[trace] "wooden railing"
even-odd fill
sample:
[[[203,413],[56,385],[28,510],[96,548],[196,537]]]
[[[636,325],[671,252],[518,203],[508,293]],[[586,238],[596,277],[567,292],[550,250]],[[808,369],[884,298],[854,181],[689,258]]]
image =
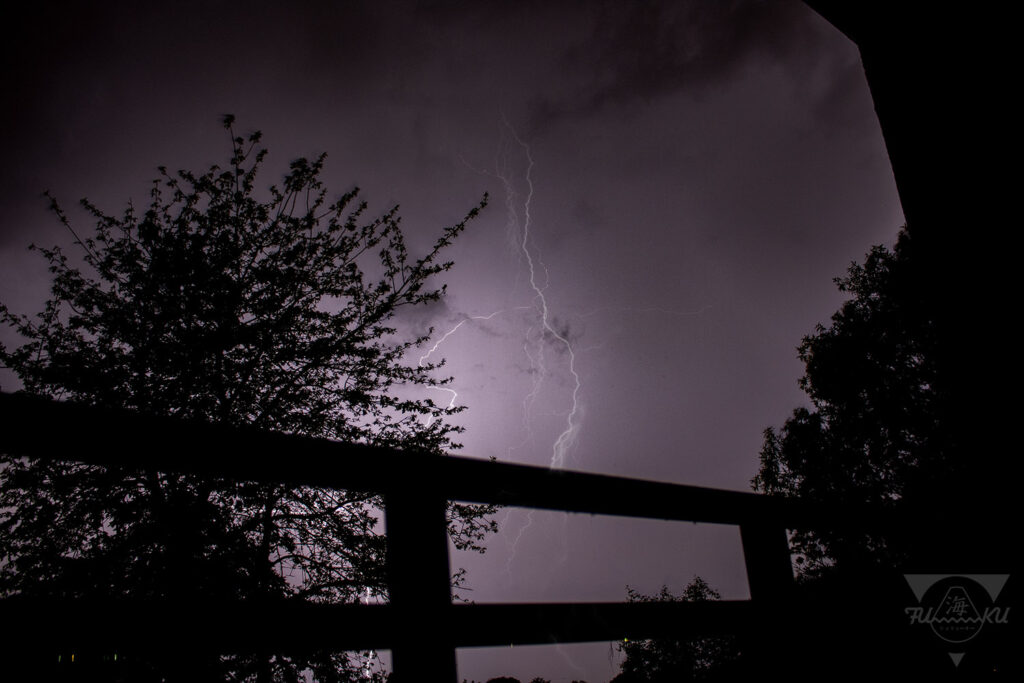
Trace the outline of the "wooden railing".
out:
[[[725,633],[747,633],[753,642],[768,643],[779,624],[793,581],[787,529],[838,522],[847,516],[820,507],[761,495],[458,457],[405,453],[393,450],[62,403],[19,394],[0,394],[0,452],[158,471],[192,473],[242,480],[316,486],[383,494],[388,553],[389,605],[317,605],[305,603],[137,604],[42,603],[11,598],[0,603],[4,621],[21,626],[3,645],[12,649],[38,647],[41,633],[47,647],[90,649],[112,641],[130,647],[200,650],[267,652],[375,649],[391,649],[394,674],[403,681],[430,672],[430,680],[456,680],[455,648],[577,642]],[[452,604],[446,513],[447,501],[506,505],[582,513],[739,525],[750,592],[750,600],[677,603]],[[167,626],[188,622],[186,631]]]

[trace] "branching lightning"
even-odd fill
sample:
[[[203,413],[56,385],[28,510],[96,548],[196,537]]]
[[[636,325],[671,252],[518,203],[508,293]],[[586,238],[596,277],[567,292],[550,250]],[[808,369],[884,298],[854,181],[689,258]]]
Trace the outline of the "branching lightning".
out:
[[[503,184],[507,217],[507,234],[509,245],[525,266],[520,272],[528,287],[531,305],[497,310],[485,315],[466,316],[451,327],[419,358],[419,367],[423,367],[433,355],[469,322],[489,320],[509,310],[532,309],[535,313],[534,322],[525,328],[522,349],[532,375],[532,385],[522,401],[524,439],[518,444],[510,445],[507,450],[509,456],[533,440],[533,405],[540,395],[546,378],[550,376],[551,365],[561,356],[565,357],[571,391],[563,425],[552,443],[548,465],[554,469],[563,468],[577,441],[581,425],[582,407],[580,398],[582,383],[577,366],[577,354],[568,332],[556,326],[547,295],[551,277],[533,239],[532,205],[535,192],[533,173],[535,163],[530,145],[521,138],[503,115],[502,120],[501,145],[492,170],[481,170],[463,162],[478,172],[495,178]],[[531,510],[510,544],[509,568],[514,559],[517,546],[534,521]],[[429,389],[444,392],[448,395],[447,408],[454,407],[459,395],[456,389],[448,385],[428,384]],[[513,150],[525,160],[525,169],[517,173],[511,160]],[[551,358],[549,345],[561,352]],[[502,527],[507,525],[512,511],[507,511]]]
[[[502,116],[502,146],[493,171],[476,168],[461,158],[464,164],[479,173],[496,178],[503,184],[507,214],[507,231],[510,244],[526,265],[526,273],[532,300],[531,307],[520,306],[515,309],[533,308],[537,314],[537,323],[527,328],[524,335],[523,352],[534,375],[533,386],[522,401],[525,438],[520,444],[508,447],[508,454],[529,442],[533,436],[530,416],[532,404],[539,394],[545,377],[549,374],[545,346],[551,344],[563,349],[568,359],[567,369],[572,385],[570,405],[565,414],[565,425],[553,442],[549,464],[550,468],[563,468],[570,453],[577,440],[581,425],[582,407],[580,396],[582,384],[578,370],[576,352],[567,332],[562,332],[555,326],[546,293],[550,280],[547,268],[533,243],[531,207],[534,195],[533,169],[535,164],[529,144],[521,139],[506,118]],[[507,147],[513,144],[520,148],[527,162],[523,178],[526,188],[525,196],[521,200],[507,156]],[[499,310],[486,315],[466,317],[447,331],[419,360],[420,366],[466,323],[472,320],[488,320],[506,311]],[[459,393],[454,389],[437,385],[426,385],[430,388],[450,394],[449,408],[453,407]],[[522,221],[519,215],[522,208]]]
[[[524,440],[507,448],[507,455],[534,441],[534,407],[544,392],[544,386],[555,370],[566,379],[570,393],[564,419],[551,445],[548,466],[554,470],[566,467],[580,432],[582,421],[582,381],[577,365],[577,352],[568,329],[557,323],[547,295],[551,277],[535,243],[532,209],[535,192],[533,171],[535,164],[531,146],[521,138],[503,116],[500,148],[493,170],[473,169],[501,181],[505,193],[507,239],[510,249],[518,258],[521,265],[516,275],[516,285],[524,284],[529,297],[529,306],[508,307],[483,315],[466,315],[447,329],[419,359],[419,367],[425,366],[453,336],[466,329],[475,321],[487,321],[512,310],[528,310],[530,321],[523,326],[522,352],[532,377],[530,388],[521,401]],[[533,526],[535,510],[524,511],[518,525],[512,521],[514,509],[506,509],[499,527],[506,530],[507,555],[506,574],[510,576],[519,545]],[[445,392],[448,396],[448,408],[454,407],[459,395],[458,390],[450,385],[426,385],[430,389]],[[565,562],[569,550],[563,536],[562,551],[555,561]],[[568,655],[559,648],[566,661],[578,668]],[[522,160],[515,164],[513,158]]]
[[[534,294],[534,303],[540,316],[541,338],[548,337],[564,348],[568,355],[568,370],[573,382],[571,405],[566,417],[566,425],[553,444],[550,468],[564,468],[567,454],[576,442],[580,426],[578,419],[581,410],[579,397],[581,386],[580,376],[577,371],[575,350],[567,337],[553,326],[545,292],[549,283],[547,270],[540,258],[535,259],[530,247],[531,241],[531,207],[534,191],[532,174],[534,163],[531,147],[521,139],[503,116],[503,124],[507,133],[524,152],[527,162],[525,173],[526,194],[522,202],[523,218],[518,240],[519,249],[527,264],[530,287]],[[495,175],[503,182],[506,193],[506,205],[509,210],[510,227],[518,223],[515,202],[517,195],[512,179],[503,169],[498,168]],[[544,363],[543,347],[540,343],[538,358],[542,376],[546,367]],[[544,270],[544,284],[538,284],[537,272],[538,266]],[[537,386],[530,396],[535,396]]]
[[[553,443],[549,465],[552,469],[563,468],[579,434],[581,409],[580,399],[581,381],[576,365],[576,353],[567,333],[562,333],[554,326],[546,292],[551,278],[543,261],[535,251],[531,231],[533,226],[531,210],[535,189],[533,179],[534,160],[530,146],[520,138],[508,121],[503,117],[503,131],[506,144],[516,144],[522,151],[527,162],[524,174],[525,192],[521,199],[507,164],[497,164],[493,175],[501,181],[504,187],[508,220],[508,234],[518,253],[525,262],[533,305],[540,320],[527,330],[522,350],[535,371],[533,386],[523,400],[524,444],[531,439],[532,433],[530,416],[532,406],[548,373],[546,343],[552,343],[566,352],[572,387],[571,404],[566,414],[565,424]],[[516,556],[519,543],[533,524],[535,511],[531,509],[526,512],[524,521],[509,544],[509,554],[506,564],[506,574],[512,576],[511,568]],[[507,525],[511,516],[510,510],[502,525]],[[563,542],[563,559],[567,551]],[[522,220],[518,215],[521,206]]]

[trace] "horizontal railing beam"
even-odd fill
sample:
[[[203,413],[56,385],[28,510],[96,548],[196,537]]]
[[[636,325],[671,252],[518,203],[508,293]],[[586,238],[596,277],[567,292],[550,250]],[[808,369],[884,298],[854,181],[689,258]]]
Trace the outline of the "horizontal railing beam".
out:
[[[126,410],[83,406],[19,394],[0,393],[0,452],[150,470],[381,493],[401,493],[427,490],[448,500],[518,506],[571,512],[738,525],[748,520],[767,521],[790,528],[849,523],[855,516],[859,526],[870,525],[873,511],[837,509],[748,492],[723,490],[451,456],[415,453],[265,431],[246,426],[228,426],[145,415]]]
[[[310,652],[382,648],[390,642],[396,614],[390,605],[321,605],[304,602],[197,602],[57,600],[17,598],[0,600],[0,619],[11,628],[0,643],[0,648],[12,652],[68,652],[75,651],[112,652],[141,651],[145,652],[210,653]]]
[[[750,601],[516,604],[455,604],[428,613],[404,614],[391,605],[322,605],[294,602],[199,603],[54,601],[13,598],[0,601],[0,618],[11,627],[0,644],[0,650],[24,653],[161,651],[181,653],[289,653],[348,650],[393,649],[399,636],[398,625],[411,622],[426,631],[442,630],[451,647],[476,647],[630,640],[665,637],[678,638],[747,633],[763,624],[777,623],[779,615],[767,622],[760,618],[757,607]]]

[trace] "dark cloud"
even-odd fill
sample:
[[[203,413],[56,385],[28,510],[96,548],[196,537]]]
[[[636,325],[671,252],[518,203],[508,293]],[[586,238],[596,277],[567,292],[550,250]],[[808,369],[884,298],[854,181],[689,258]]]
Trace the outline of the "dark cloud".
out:
[[[435,301],[426,303],[416,306],[407,306],[398,308],[395,312],[394,321],[403,333],[418,336],[426,335],[431,328],[440,329],[453,319],[458,317],[457,313],[450,308],[446,297],[442,296]]]
[[[803,69],[819,44],[819,35],[810,28],[811,14],[798,2],[783,2],[690,0],[683,2],[604,2],[593,11],[593,30],[580,42],[570,45],[563,54],[564,67],[573,74],[573,86],[557,97],[536,99],[532,105],[531,130],[539,131],[559,118],[591,115],[609,106],[648,102],[682,90],[697,98],[708,88],[724,86],[754,60],[760,64],[782,62],[792,68]]]
[[[217,116],[236,112],[241,128],[266,126],[267,113],[301,108],[302,99],[322,98],[337,108],[345,93],[402,92],[407,75],[402,67],[426,49],[413,25],[416,15],[390,3],[303,2],[300,7],[272,1],[141,3],[115,0],[102,3],[66,2],[8,3],[3,18],[6,29],[1,72],[9,105],[0,113],[0,129],[7,162],[0,171],[0,205],[7,215],[0,239],[6,246],[19,230],[9,211],[29,194],[38,194],[72,171],[67,161],[102,139],[104,152],[120,158],[127,139],[141,130],[158,131],[167,138],[196,138],[193,120],[201,116],[214,136]],[[280,129],[301,127],[301,120],[292,112]],[[88,162],[103,168],[108,160],[94,152]],[[170,161],[155,157],[146,161],[153,167]],[[262,119],[244,115],[251,111],[261,112]]]

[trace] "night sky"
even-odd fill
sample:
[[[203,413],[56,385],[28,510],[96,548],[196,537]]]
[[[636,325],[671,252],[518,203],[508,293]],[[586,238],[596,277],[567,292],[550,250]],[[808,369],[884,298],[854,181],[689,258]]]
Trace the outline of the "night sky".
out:
[[[70,242],[41,195],[47,188],[69,209],[83,195],[116,214],[131,197],[142,206],[158,165],[199,170],[227,159],[230,148],[219,118],[233,112],[238,133],[261,129],[268,150],[262,185],[278,182],[291,159],[328,152],[326,183],[336,196],[358,184],[373,214],[399,203],[412,252],[422,251],[490,191],[491,203],[448,253],[455,262],[444,301],[399,322],[411,332],[435,326],[433,361],[444,356],[462,414],[464,455],[739,490],[749,490],[765,426],[780,424],[803,399],[796,345],[842,301],[831,280],[876,243],[892,244],[904,217],[855,45],[800,2],[578,2],[263,3],[46,3],[5,15],[2,211],[0,297],[14,312],[36,312],[46,293],[46,266],[25,247]],[[697,573],[731,599],[748,596],[737,529],[511,511],[498,514],[503,530],[483,556],[453,555],[453,565],[467,567],[474,601],[624,601],[627,585],[651,594],[664,584],[677,593]],[[459,652],[460,677],[481,679],[501,675],[606,681],[617,672],[615,652],[606,644]],[[7,372],[0,377],[5,392],[18,387]],[[424,394],[446,402],[450,395],[423,387]]]

